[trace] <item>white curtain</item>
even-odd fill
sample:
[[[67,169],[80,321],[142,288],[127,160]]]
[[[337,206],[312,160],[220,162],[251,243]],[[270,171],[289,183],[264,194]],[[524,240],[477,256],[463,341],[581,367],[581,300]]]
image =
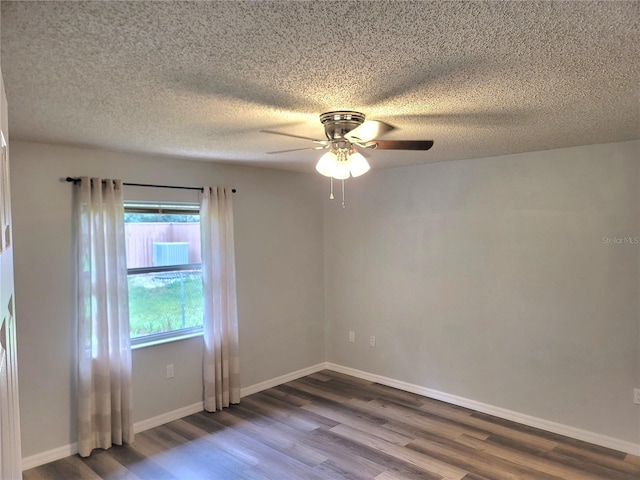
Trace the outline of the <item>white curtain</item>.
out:
[[[232,191],[228,188],[205,187],[201,199],[200,212],[204,313],[204,356],[203,363],[204,397],[204,406],[207,411],[213,412],[240,401],[240,393],[236,283],[232,201]]]
[[[76,217],[77,279],[78,361],[78,448],[80,456],[89,456],[94,448],[108,448],[113,444],[132,443],[133,437],[131,377],[132,377],[128,308],[128,292],[125,247],[122,181],[116,180],[82,177],[76,185],[74,199]]]

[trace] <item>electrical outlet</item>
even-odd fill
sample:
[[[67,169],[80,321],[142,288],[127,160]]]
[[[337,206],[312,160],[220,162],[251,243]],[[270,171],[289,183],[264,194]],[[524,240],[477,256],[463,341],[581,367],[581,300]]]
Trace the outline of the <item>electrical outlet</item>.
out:
[[[174,377],[174,364],[170,364],[166,365],[166,378],[169,379]]]
[[[376,337],[374,336],[370,336],[370,347],[375,347],[376,345]]]
[[[355,341],[355,332],[351,331],[349,331],[349,341],[350,343],[354,343]]]
[[[640,404],[640,389],[634,389],[634,403],[636,404]]]

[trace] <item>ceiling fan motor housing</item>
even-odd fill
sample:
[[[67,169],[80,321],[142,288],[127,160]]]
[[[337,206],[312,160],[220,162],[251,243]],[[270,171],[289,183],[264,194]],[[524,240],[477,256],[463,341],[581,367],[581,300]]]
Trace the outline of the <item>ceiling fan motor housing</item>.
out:
[[[351,111],[333,111],[331,112],[327,112],[320,115],[320,122],[324,125],[326,137],[330,140],[338,140],[344,138],[345,135],[365,122],[365,115],[359,112]]]

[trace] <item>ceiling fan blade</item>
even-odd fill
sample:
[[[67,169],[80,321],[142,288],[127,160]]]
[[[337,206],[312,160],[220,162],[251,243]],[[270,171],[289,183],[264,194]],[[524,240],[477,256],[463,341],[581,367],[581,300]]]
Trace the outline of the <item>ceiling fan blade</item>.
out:
[[[275,131],[262,129],[264,130],[260,130],[261,133],[266,133],[279,135],[308,140],[318,143],[325,143],[325,141],[303,136],[292,134]]]
[[[322,145],[324,146],[314,147],[304,148],[290,149],[277,151],[265,152],[268,154],[276,154],[292,152],[298,151],[313,150],[320,150],[325,149],[329,146],[327,145]]]
[[[429,140],[375,140],[376,146],[373,148],[380,149],[410,150],[427,150],[432,147],[434,142]]]
[[[345,135],[346,138],[352,141],[365,142],[375,139],[397,128],[385,122],[374,120],[366,120],[364,123],[352,130]]]

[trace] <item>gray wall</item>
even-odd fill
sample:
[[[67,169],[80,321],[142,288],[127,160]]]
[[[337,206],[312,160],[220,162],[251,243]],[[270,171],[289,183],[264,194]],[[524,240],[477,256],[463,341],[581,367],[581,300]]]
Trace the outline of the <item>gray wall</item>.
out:
[[[271,170],[236,167],[207,163],[20,142],[11,142],[12,180],[21,419],[24,458],[75,442],[73,351],[74,347],[72,271],[71,184],[58,181],[62,177],[83,175],[121,178],[125,181],[193,186],[208,185],[229,185],[239,189],[234,199],[242,386],[247,386],[316,364],[324,360],[323,263],[323,216],[320,187],[325,186],[316,176]],[[139,421],[202,401],[201,372],[202,342],[197,338],[133,351],[134,421]],[[125,187],[125,196],[130,199],[198,201],[194,192]],[[165,364],[175,364],[175,379],[165,380]]]
[[[640,443],[640,406],[632,404],[632,390],[640,387],[640,245],[609,243],[604,238],[640,237],[640,142],[625,142],[376,171],[347,183],[348,208],[325,201],[325,281],[328,361],[631,442]],[[377,347],[368,347],[368,336],[377,336]],[[347,343],[349,330],[356,332],[356,343]]]
[[[639,443],[640,407],[632,404],[632,388],[640,388],[640,245],[605,243],[602,238],[640,236],[640,141],[375,171],[347,183],[348,207],[324,200],[328,184],[320,176],[37,144],[11,142],[20,393],[24,457],[74,443],[71,210],[71,186],[58,180],[68,175],[116,176],[125,180],[188,185],[223,184],[239,188],[234,198],[240,326],[242,384],[249,386],[326,360],[635,443]],[[201,401],[201,344],[199,338],[134,351],[135,422],[146,419]],[[131,199],[188,200],[182,192],[128,188]],[[166,381],[163,367],[174,362],[177,377]],[[346,340],[349,329],[358,333],[355,345]],[[377,348],[368,347],[368,335],[377,335]]]

